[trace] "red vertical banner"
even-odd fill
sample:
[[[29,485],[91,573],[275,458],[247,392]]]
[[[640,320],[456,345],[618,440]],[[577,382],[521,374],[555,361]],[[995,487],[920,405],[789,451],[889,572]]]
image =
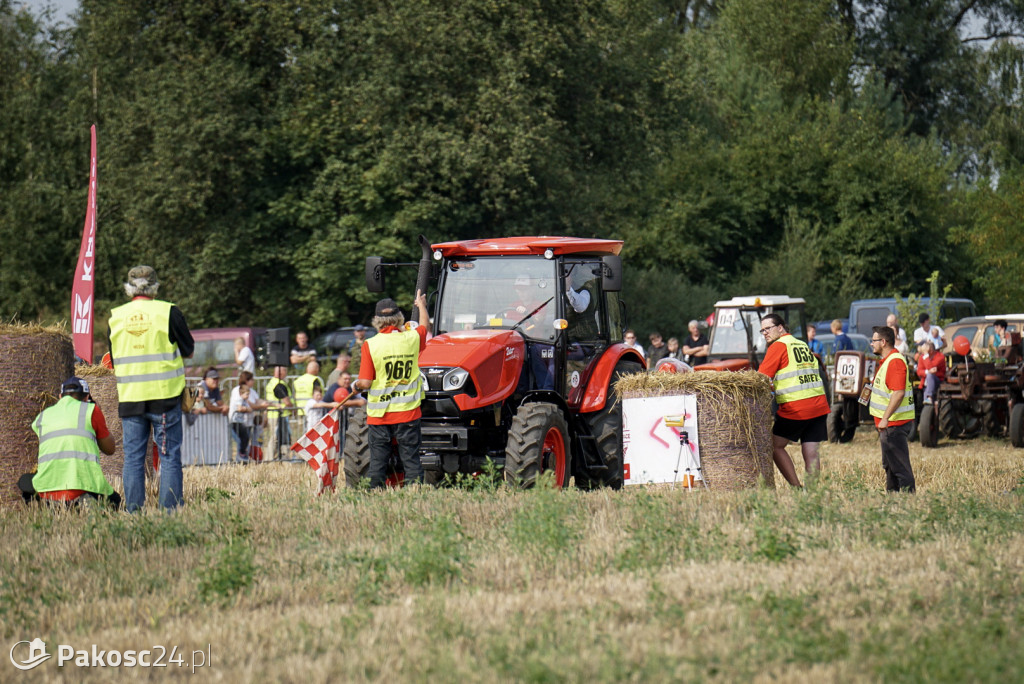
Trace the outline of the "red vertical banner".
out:
[[[72,288],[71,306],[73,333],[74,353],[89,364],[93,363],[93,317],[95,260],[96,207],[97,187],[97,163],[96,130],[93,124],[91,131],[90,175],[86,215],[79,255]]]

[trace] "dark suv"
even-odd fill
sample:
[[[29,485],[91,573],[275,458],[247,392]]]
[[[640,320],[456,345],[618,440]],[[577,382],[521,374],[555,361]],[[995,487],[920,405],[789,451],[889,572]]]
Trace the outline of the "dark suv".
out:
[[[317,353],[317,359],[322,363],[327,360],[334,360],[339,352],[348,348],[350,344],[355,338],[355,326],[340,328],[330,332],[321,334],[315,338],[313,345]],[[365,338],[368,339],[376,334],[375,330],[367,326]]]

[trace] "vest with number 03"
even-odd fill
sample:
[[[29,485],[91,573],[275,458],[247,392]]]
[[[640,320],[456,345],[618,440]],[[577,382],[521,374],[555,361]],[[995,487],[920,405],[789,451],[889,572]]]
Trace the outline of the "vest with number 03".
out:
[[[38,469],[32,481],[34,489],[38,492],[69,490],[80,490],[108,496],[114,492],[102,472],[96,435],[90,426],[95,404],[80,401],[70,396],[65,396],[55,405],[43,411],[33,423],[32,427],[39,439]]]
[[[120,402],[129,403],[165,399],[180,396],[185,387],[185,372],[182,358],[176,344],[170,341],[168,330],[172,304],[164,301],[140,299],[113,309],[109,323],[113,362]]]
[[[774,376],[775,397],[778,404],[825,395],[824,389],[819,372],[817,359],[812,354],[807,344],[788,333],[777,340],[786,346],[788,364]]]
[[[370,355],[374,365],[375,377],[368,392],[367,417],[382,417],[389,412],[411,411],[419,407],[424,394],[418,364],[420,337],[418,332],[414,329],[377,335],[363,343],[369,345]]]
[[[877,371],[872,384],[872,390],[869,405],[869,412],[871,416],[881,419],[889,403],[891,391],[886,385],[886,377],[889,365],[895,361],[907,367],[907,363],[904,357],[896,351],[888,355]],[[911,383],[909,368],[906,375],[906,384],[903,398],[893,414],[889,417],[890,421],[898,422],[915,419],[915,412],[913,401],[913,391]]]

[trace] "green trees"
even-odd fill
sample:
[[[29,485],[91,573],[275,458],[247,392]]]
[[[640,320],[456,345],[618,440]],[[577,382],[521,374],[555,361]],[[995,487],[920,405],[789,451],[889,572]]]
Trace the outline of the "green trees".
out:
[[[361,283],[365,255],[413,260],[420,232],[435,240],[534,233],[626,238],[627,286],[663,292],[633,306],[633,326],[681,333],[686,319],[703,317],[714,298],[770,289],[807,297],[812,317],[833,317],[857,296],[920,290],[932,270],[949,273],[957,295],[985,296],[992,306],[1012,307],[1018,299],[998,273],[1012,257],[1021,202],[1020,76],[1023,52],[1005,37],[1022,32],[1024,14],[1012,2],[939,0],[658,2],[501,0],[374,2],[367,0],[84,0],[70,30],[48,29],[7,0],[0,4],[0,316],[62,316],[84,214],[89,124],[99,129],[99,305],[121,300],[119,283],[132,263],[152,263],[194,327],[247,323],[323,327],[365,321],[372,298]],[[399,302],[411,302],[412,273],[391,281]]]

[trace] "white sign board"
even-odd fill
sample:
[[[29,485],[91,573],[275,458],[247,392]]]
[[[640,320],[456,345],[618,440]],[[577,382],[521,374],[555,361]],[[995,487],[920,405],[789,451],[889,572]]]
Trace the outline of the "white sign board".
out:
[[[696,479],[702,479],[698,469],[700,463],[696,408],[696,397],[692,394],[641,398],[628,398],[623,400],[623,437],[624,485],[655,483],[686,482],[686,475],[692,475]],[[680,444],[680,436],[685,431],[688,444]],[[682,426],[672,425],[681,418]]]

